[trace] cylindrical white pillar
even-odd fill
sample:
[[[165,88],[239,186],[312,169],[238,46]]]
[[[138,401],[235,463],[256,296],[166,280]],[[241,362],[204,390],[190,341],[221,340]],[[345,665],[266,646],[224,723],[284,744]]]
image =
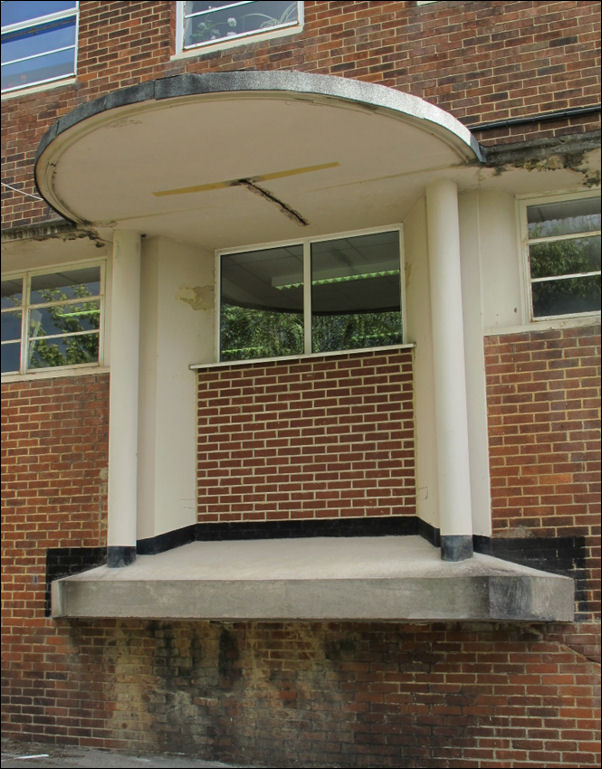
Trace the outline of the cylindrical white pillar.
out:
[[[140,310],[140,288],[141,258],[140,237],[138,233],[115,231],[113,245],[112,284],[110,322],[111,329],[108,506],[108,518],[107,557],[109,566],[123,566],[135,560],[137,529],[138,409]]]
[[[434,381],[441,540],[442,558],[446,560],[462,560],[472,556],[472,523],[465,364],[459,228],[457,188],[454,182],[443,180],[432,184],[426,189],[429,264],[434,366]]]

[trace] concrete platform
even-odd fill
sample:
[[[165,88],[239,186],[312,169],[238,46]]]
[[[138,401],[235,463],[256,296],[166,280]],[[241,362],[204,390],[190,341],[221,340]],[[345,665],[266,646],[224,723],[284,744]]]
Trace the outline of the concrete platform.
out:
[[[383,536],[379,537],[314,538],[195,542],[153,556],[138,556],[133,564],[119,569],[103,566],[52,582],[52,617],[187,618],[222,620],[462,620],[573,621],[574,585],[572,579],[533,569],[479,553],[471,559],[455,563],[441,561],[440,551],[418,536]]]

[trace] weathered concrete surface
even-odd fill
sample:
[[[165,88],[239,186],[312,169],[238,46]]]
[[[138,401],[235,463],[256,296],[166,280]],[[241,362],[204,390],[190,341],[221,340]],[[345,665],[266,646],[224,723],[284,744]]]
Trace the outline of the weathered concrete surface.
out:
[[[439,550],[418,536],[384,536],[380,537],[314,538],[240,541],[195,542],[152,556],[139,556],[133,564],[117,570],[102,566],[52,583],[52,615],[56,617],[189,618],[232,620],[257,619],[415,620],[492,620],[571,621],[573,617],[574,584],[570,579],[480,554],[460,562],[442,562]]]
[[[138,768],[159,769],[166,767],[184,769],[194,769],[204,767],[235,767],[242,769],[247,765],[207,761],[199,758],[162,754],[130,754],[109,750],[49,745],[44,743],[20,742],[2,739],[2,749],[1,762],[3,769],[31,769],[57,767],[105,768],[110,769]]]

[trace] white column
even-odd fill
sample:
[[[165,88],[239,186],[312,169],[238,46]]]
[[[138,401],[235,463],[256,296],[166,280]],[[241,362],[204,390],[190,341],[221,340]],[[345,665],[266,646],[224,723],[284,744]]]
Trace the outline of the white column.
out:
[[[137,534],[138,416],[139,348],[140,324],[140,264],[141,260],[140,237],[138,233],[115,231],[113,250],[111,308],[110,393],[108,505],[108,566],[122,566],[134,560]]]
[[[452,181],[443,180],[431,184],[426,190],[429,264],[434,366],[435,416],[436,422],[439,506],[442,557],[446,560],[461,560],[472,556],[472,524],[464,340],[457,186]]]

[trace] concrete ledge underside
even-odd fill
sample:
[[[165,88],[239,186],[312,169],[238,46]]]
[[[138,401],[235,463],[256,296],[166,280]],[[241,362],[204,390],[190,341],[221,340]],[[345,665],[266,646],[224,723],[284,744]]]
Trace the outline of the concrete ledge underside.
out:
[[[313,538],[204,542],[195,542],[153,556],[138,556],[133,564],[119,569],[103,566],[52,582],[52,616],[78,618],[130,618],[236,620],[332,619],[343,620],[485,620],[573,621],[574,584],[571,579],[476,553],[471,559],[455,563],[442,561],[439,550],[418,536],[383,536],[379,537]]]

